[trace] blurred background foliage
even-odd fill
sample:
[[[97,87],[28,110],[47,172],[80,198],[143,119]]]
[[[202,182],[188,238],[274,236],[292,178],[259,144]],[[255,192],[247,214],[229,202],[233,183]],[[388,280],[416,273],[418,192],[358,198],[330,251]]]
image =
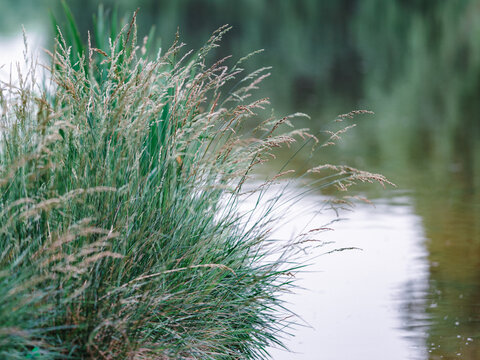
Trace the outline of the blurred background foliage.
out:
[[[313,115],[309,127],[322,130],[338,114],[361,108],[373,110],[377,115],[362,118],[358,127],[345,137],[338,150],[330,154],[338,162],[346,162],[383,173],[412,195],[416,210],[422,217],[425,226],[431,265],[431,294],[437,294],[439,306],[427,310],[440,322],[430,331],[437,344],[444,342],[443,348],[447,357],[456,347],[455,338],[445,335],[449,330],[440,323],[445,313],[465,320],[465,333],[479,332],[480,287],[477,280],[480,275],[479,253],[480,227],[480,2],[476,0],[439,1],[435,0],[235,0],[180,0],[172,1],[150,0],[103,0],[105,9],[118,9],[119,17],[128,16],[138,7],[139,31],[142,38],[154,25],[165,49],[173,42],[177,28],[187,47],[196,49],[206,41],[214,30],[224,24],[232,25],[233,29],[224,40],[216,55],[221,56],[231,54],[237,59],[257,49],[266,49],[247,64],[250,70],[267,65],[273,66],[271,78],[266,81],[261,91],[270,97],[277,114],[301,111]],[[59,19],[65,20],[59,0],[3,0],[0,4],[0,29],[4,35],[20,33],[20,23],[31,29],[41,28],[51,38],[48,8]],[[99,3],[95,0],[69,1],[84,37]],[[461,290],[469,307],[458,307],[459,288],[449,286],[461,277],[467,283],[468,291]]]
[[[257,49],[266,50],[248,63],[249,71],[268,64],[273,67],[272,76],[262,88],[264,94],[270,96],[275,109],[280,113],[303,111],[312,114],[317,121],[310,127],[322,128],[322,122],[355,108],[367,108],[376,111],[375,119],[369,119],[348,142],[353,153],[379,161],[404,167],[415,161],[417,165],[426,166],[438,157],[446,167],[463,166],[471,179],[478,170],[478,159],[473,159],[479,151],[476,139],[480,137],[479,102],[475,100],[480,91],[480,2],[473,0],[444,1],[426,0],[344,0],[334,1],[300,0],[293,1],[257,0],[224,1],[218,0],[186,0],[168,1],[146,0],[103,0],[106,12],[116,9],[120,18],[129,16],[139,7],[139,29],[141,38],[154,26],[163,46],[167,47],[173,42],[177,29],[188,48],[199,48],[216,28],[227,23],[234,26],[215,56],[233,55],[236,59]],[[19,23],[47,24],[44,31],[50,31],[48,9],[60,20],[65,20],[59,0],[5,0],[1,2],[2,31],[18,31]],[[92,14],[96,13],[99,2],[95,0],[73,1],[68,2],[84,37],[92,25]]]

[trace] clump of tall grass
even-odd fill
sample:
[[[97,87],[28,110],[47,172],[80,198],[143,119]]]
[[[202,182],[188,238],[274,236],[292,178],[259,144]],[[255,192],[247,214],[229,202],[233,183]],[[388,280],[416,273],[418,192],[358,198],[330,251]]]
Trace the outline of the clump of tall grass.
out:
[[[184,53],[178,41],[165,52],[149,56],[144,42],[138,44],[134,17],[105,47],[97,48],[90,43],[76,56],[60,32],[47,72],[51,84],[38,85],[34,68],[15,83],[3,83],[0,90],[1,107],[0,174],[0,357],[7,359],[254,359],[267,357],[267,345],[280,342],[282,332],[291,322],[278,296],[292,285],[288,274],[296,265],[282,253],[272,259],[273,248],[268,245],[269,218],[250,222],[237,209],[245,182],[255,167],[267,161],[273,148],[294,142],[296,136],[308,136],[304,130],[278,134],[278,130],[289,118],[266,120],[250,131],[242,131],[243,124],[269,103],[267,99],[251,100],[250,95],[264,75],[261,71],[244,76],[238,63],[229,69],[226,58],[207,66],[206,55],[216,46],[227,29],[221,27],[197,53]],[[357,179],[369,181],[373,177],[344,168],[332,168],[337,174],[324,177],[327,184],[348,184]],[[236,81],[237,85],[224,92],[225,85]]]

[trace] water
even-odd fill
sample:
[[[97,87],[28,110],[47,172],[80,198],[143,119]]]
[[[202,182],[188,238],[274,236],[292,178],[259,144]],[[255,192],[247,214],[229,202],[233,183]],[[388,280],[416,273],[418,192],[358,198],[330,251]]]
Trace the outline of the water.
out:
[[[274,359],[326,359],[337,360],[350,358],[361,359],[424,359],[426,350],[422,340],[427,337],[427,328],[406,329],[409,324],[402,310],[407,304],[402,294],[407,289],[416,293],[425,293],[428,287],[428,267],[424,233],[420,218],[414,213],[409,197],[400,197],[387,201],[381,200],[375,201],[375,208],[367,205],[360,205],[341,222],[336,224],[334,231],[324,235],[326,241],[334,241],[333,247],[356,247],[361,249],[323,255],[325,248],[316,249],[319,256],[305,274],[300,274],[299,285],[305,289],[288,297],[294,311],[305,320],[309,327],[298,329],[289,345],[294,354],[278,351],[274,352]],[[302,217],[298,216],[280,232],[288,232],[287,227],[296,227]]]
[[[411,197],[396,191],[387,199],[376,199],[372,205],[356,204],[354,211],[341,211],[342,220],[331,225],[334,231],[325,232],[318,238],[326,244],[309,250],[301,257],[311,265],[303,271],[296,275],[299,288],[283,297],[289,304],[289,308],[299,316],[303,325],[291,330],[294,336],[285,342],[291,352],[279,349],[271,349],[274,360],[301,359],[346,359],[350,358],[361,359],[426,359],[427,349],[425,342],[428,336],[428,317],[423,319],[423,326],[413,326],[404,310],[410,306],[410,299],[404,296],[406,291],[423,299],[417,306],[427,303],[423,295],[428,292],[428,257],[422,220],[414,211]],[[325,196],[317,194],[288,205],[288,214],[274,232],[271,237],[285,242],[291,239],[292,235],[316,228],[332,220],[334,213],[327,211],[312,216],[325,200]],[[331,252],[341,248],[356,248],[352,250]],[[294,187],[293,196],[302,189]]]
[[[322,233],[320,238],[326,245],[307,251],[304,256],[309,265],[307,269],[297,275],[298,290],[284,296],[291,310],[299,316],[303,325],[290,330],[294,337],[287,338],[286,343],[291,352],[280,349],[271,349],[274,360],[354,359],[399,359],[477,359],[480,326],[478,292],[479,284],[466,273],[475,272],[477,262],[474,242],[478,237],[463,238],[461,234],[478,235],[479,211],[465,218],[465,210],[456,213],[446,205],[455,201],[445,195],[436,197],[437,203],[431,198],[440,189],[423,185],[424,189],[408,190],[388,189],[383,191],[383,196],[373,199],[373,205],[357,203],[351,211],[341,211],[339,215],[342,220],[333,224],[334,231]],[[271,235],[279,241],[289,241],[292,236],[323,225],[331,220],[336,214],[326,211],[313,215],[326,198],[321,194],[314,194],[288,205],[287,215]],[[424,200],[446,213],[447,219],[439,215],[422,216]],[[294,183],[290,196],[300,193],[303,189]],[[342,248],[357,248],[352,250],[331,252]],[[453,251],[462,253],[463,258],[457,258]],[[253,204],[251,199],[244,204],[247,208]],[[273,190],[265,198],[275,194]],[[468,257],[475,259],[473,265]]]
[[[7,83],[13,82],[14,84],[18,79],[18,70],[25,77],[29,67],[25,59],[26,54],[28,63],[32,62],[45,64],[47,59],[46,55],[41,51],[42,47],[45,42],[45,30],[37,28],[26,33],[26,39],[27,49],[25,46],[25,40],[21,32],[21,28],[19,28],[19,32],[14,36],[0,36],[0,81]],[[38,66],[36,67],[38,81],[43,77],[43,69]]]

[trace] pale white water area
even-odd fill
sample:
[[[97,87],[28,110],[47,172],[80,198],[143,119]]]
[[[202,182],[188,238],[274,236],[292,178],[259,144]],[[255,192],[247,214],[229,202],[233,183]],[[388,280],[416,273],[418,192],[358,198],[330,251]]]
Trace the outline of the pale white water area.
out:
[[[23,35],[21,26],[19,24],[18,32],[12,36],[0,36],[0,81],[5,82],[15,82],[18,78],[18,69],[23,74],[27,74],[27,68],[25,58],[26,55],[28,60],[30,62],[32,61],[40,63],[45,60],[45,55],[42,49],[45,37],[44,32],[38,29],[26,29],[27,52],[25,52],[25,39]],[[42,72],[40,67],[37,66],[37,76],[39,77]]]
[[[307,325],[290,330],[293,336],[287,339],[286,344],[292,352],[276,349],[271,350],[273,360],[386,360],[424,359],[428,357],[425,345],[426,328],[408,329],[406,308],[414,295],[425,292],[428,286],[428,267],[421,218],[415,215],[408,196],[395,194],[387,200],[375,200],[373,205],[359,203],[350,211],[339,212],[342,220],[331,225],[335,229],[316,236],[323,241],[333,243],[313,249],[305,257],[310,264],[303,272],[297,275],[297,284],[302,288],[284,296],[290,307]],[[324,211],[313,219],[309,214],[320,207],[325,198],[320,195],[314,194],[288,204],[285,218],[271,235],[279,241],[288,241],[294,234],[323,225],[336,217],[332,211]],[[361,249],[328,253],[335,249],[352,247]],[[244,204],[245,209],[252,205],[254,198]],[[274,196],[267,193],[264,199]],[[294,188],[293,193],[302,191]]]

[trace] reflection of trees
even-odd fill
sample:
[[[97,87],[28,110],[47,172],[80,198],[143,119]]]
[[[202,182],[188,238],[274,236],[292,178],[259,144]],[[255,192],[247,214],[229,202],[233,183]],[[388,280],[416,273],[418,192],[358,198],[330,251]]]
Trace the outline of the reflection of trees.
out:
[[[423,218],[428,240],[427,247],[429,252],[430,274],[430,287],[425,310],[431,320],[431,324],[427,344],[432,350],[432,360],[442,355],[446,358],[476,359],[480,358],[480,346],[478,342],[480,336],[480,198],[477,185],[476,193],[472,194],[468,189],[450,184],[451,177],[447,176],[442,180],[435,184],[427,191],[422,192],[416,197],[417,205],[417,211]],[[457,358],[456,353],[463,353]]]
[[[105,7],[119,6],[119,14],[131,13],[135,8],[140,7],[139,18],[140,34],[146,34],[153,23],[157,28],[157,33],[163,37],[163,45],[168,46],[173,40],[178,26],[183,41],[190,47],[197,48],[204,43],[215,29],[227,23],[235,28],[224,38],[221,55],[233,54],[236,58],[265,47],[266,52],[258,57],[258,62],[251,62],[251,69],[267,64],[275,68],[275,84],[269,85],[275,89],[273,93],[277,104],[286,104],[284,111],[292,107],[292,101],[298,104],[314,106],[327,105],[340,98],[344,101],[353,101],[360,97],[361,88],[360,59],[351,37],[350,26],[358,0],[325,1],[311,0],[279,1],[269,0],[262,1],[252,0],[225,1],[221,0],[182,0],[170,1],[148,0],[104,0]],[[91,26],[91,14],[96,11],[98,0],[68,1],[84,32]],[[58,0],[44,0],[56,6],[55,12],[60,15],[61,11]],[[266,89],[270,95],[272,89]]]
[[[377,112],[377,122],[371,124],[369,139],[376,142],[384,164],[393,164],[394,168],[402,170],[405,176],[403,184],[414,188],[417,213],[423,217],[426,233],[430,267],[430,285],[425,306],[406,309],[411,326],[421,325],[416,319],[426,317],[430,323],[426,346],[431,350],[431,359],[480,359],[480,291],[480,104],[477,99],[480,94],[480,3],[475,1],[439,2],[412,12],[398,2],[385,2],[378,0],[362,2],[358,26],[358,44],[364,51],[367,97]],[[378,31],[376,20],[382,23],[382,31]],[[413,303],[416,296],[407,292]]]
[[[367,97],[377,111],[381,122],[373,125],[378,133],[376,140],[384,158],[412,164],[423,158],[428,160],[437,159],[437,163],[443,163],[443,172],[452,166],[462,167],[471,180],[474,176],[474,164],[478,162],[479,146],[477,140],[480,136],[480,123],[478,119],[480,104],[476,99],[480,91],[480,22],[478,17],[480,5],[477,1],[439,2],[435,5],[412,12],[399,2],[386,2],[378,0],[370,0],[361,3],[357,25],[358,43],[365,63]]]

